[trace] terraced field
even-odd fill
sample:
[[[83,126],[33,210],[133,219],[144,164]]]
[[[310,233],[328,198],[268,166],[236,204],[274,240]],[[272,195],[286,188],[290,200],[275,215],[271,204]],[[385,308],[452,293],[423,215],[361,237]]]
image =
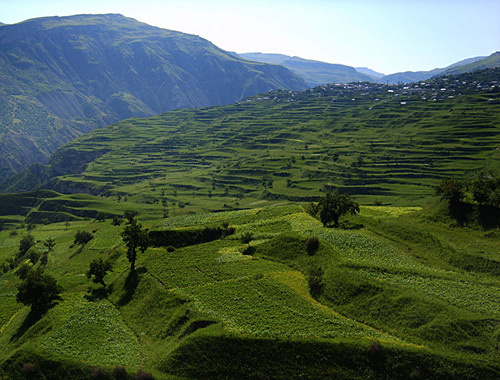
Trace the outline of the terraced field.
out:
[[[398,205],[422,204],[423,199],[433,194],[433,187],[444,177],[466,178],[478,172],[495,173],[499,170],[499,110],[498,91],[458,94],[459,89],[448,92],[438,100],[426,98],[433,90],[405,94],[402,88],[389,91],[381,85],[346,87],[325,86],[300,93],[278,91],[252,98],[231,106],[192,110],[178,110],[148,119],[130,119],[87,135],[65,146],[52,159],[52,164],[58,171],[74,173],[54,178],[47,187],[64,192],[82,191],[113,196],[127,195],[142,203],[181,202],[208,209],[238,208],[260,200],[268,202],[283,200],[306,201],[314,199],[326,190],[336,189],[356,195],[364,203],[384,203]]]

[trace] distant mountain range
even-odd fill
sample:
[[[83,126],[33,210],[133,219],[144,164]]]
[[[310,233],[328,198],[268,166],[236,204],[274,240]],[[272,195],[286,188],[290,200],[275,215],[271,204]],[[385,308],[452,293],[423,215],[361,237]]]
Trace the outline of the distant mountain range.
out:
[[[441,75],[454,75],[468,72],[480,69],[491,68],[500,66],[500,52],[496,52],[488,57],[483,56],[465,59],[450,65],[444,68],[438,68],[427,71],[416,71],[400,72],[387,75],[380,73],[365,67],[355,68],[348,66],[304,59],[299,57],[292,57],[285,55],[277,54],[247,53],[237,54],[241,57],[255,61],[281,65],[286,67],[303,78],[310,87],[331,83],[343,83],[367,81],[392,84],[417,82]]]
[[[177,108],[189,108],[229,104],[255,94],[273,89],[301,90],[307,87],[303,80],[284,67],[248,61],[226,52],[200,37],[157,28],[120,15],[108,14],[40,18],[2,27],[0,31],[0,180],[36,162],[47,162],[47,158],[61,145],[82,134],[129,117],[146,117]]]
[[[280,65],[284,66],[303,78],[310,87],[314,87],[320,85],[328,83],[345,83],[363,81],[373,81],[375,77],[371,74],[367,74],[359,71],[352,67],[339,64],[332,64],[319,61],[305,59],[298,57],[294,57],[278,54],[250,53],[243,53],[237,55],[249,60]]]
[[[366,67],[357,67],[356,70],[361,73],[372,77],[376,79],[378,79],[384,76],[385,74],[377,72],[373,70]]]

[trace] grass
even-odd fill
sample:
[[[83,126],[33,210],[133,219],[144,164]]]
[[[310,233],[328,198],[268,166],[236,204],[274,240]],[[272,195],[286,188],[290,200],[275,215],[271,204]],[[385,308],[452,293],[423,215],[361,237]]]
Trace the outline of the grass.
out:
[[[426,362],[434,373],[450,374],[450,365],[464,378],[473,378],[471,373],[484,373],[484,378],[494,378],[499,371],[495,365],[500,324],[497,302],[500,285],[493,275],[455,266],[434,248],[453,244],[456,253],[465,244],[469,231],[455,228],[453,238],[448,238],[450,229],[441,221],[433,221],[429,209],[380,206],[361,207],[361,214],[342,223],[357,229],[326,229],[295,203],[277,206],[213,213],[184,214],[166,219],[147,220],[141,211],[143,225],[151,229],[197,229],[203,226],[217,227],[225,223],[235,228],[235,234],[224,239],[168,251],[164,248],[150,248],[138,257],[136,273],[131,274],[120,237],[122,226],[113,226],[109,220],[102,222],[83,220],[38,226],[31,232],[39,242],[33,249],[43,251],[42,241],[50,236],[57,241],[46,268],[64,288],[61,301],[42,318],[32,319],[27,308],[15,303],[17,277],[10,271],[0,276],[0,344],[0,367],[9,374],[19,370],[22,361],[35,360],[41,368],[46,360],[58,362],[75,379],[85,378],[92,367],[101,367],[109,371],[116,366],[125,364],[130,374],[140,369],[152,372],[158,380],[185,377],[222,378],[226,365],[232,366],[234,373],[249,374],[267,373],[270,378],[284,378],[275,371],[283,366],[264,357],[270,349],[278,349],[275,357],[292,368],[282,373],[296,376],[303,370],[307,378],[314,378],[316,365],[326,373],[355,377],[375,376],[381,365],[388,374],[394,370],[393,355],[404,357],[401,373],[409,376],[417,365],[421,370]],[[107,298],[101,297],[97,286],[84,276],[90,262],[98,257],[114,261],[113,269],[105,278],[108,287]],[[257,369],[247,362],[245,355],[229,358],[222,351],[236,344],[261,352],[256,356],[269,367]],[[15,253],[22,233],[12,236],[6,231],[0,231],[2,259]],[[483,251],[488,246],[490,259],[498,261],[498,241],[477,230],[473,235]],[[322,267],[321,291],[314,299],[310,294],[307,280],[316,266]],[[381,342],[385,355],[375,367],[365,352],[373,341]],[[94,238],[82,248],[71,246],[76,230],[92,231]],[[315,365],[291,364],[283,355],[293,349],[296,357],[304,355]],[[254,234],[250,244],[257,248],[253,256],[241,254],[246,247],[239,238],[247,232]],[[305,240],[312,235],[320,239],[320,249],[311,255],[306,252]],[[335,360],[322,360],[318,355],[330,352],[345,352]],[[348,351],[361,363],[358,368],[351,367],[345,356]],[[403,222],[409,227],[405,230],[390,228]],[[214,345],[215,349],[203,352],[206,343]],[[80,376],[65,366],[80,368]],[[431,260],[432,252],[438,252],[436,260]],[[433,238],[420,239],[422,234]]]
[[[84,171],[57,177],[51,184],[53,189],[64,192],[85,191],[117,200],[126,196],[129,201],[149,206],[160,218],[164,207],[172,216],[183,205],[188,212],[249,208],[257,202],[275,204],[284,201],[311,201],[331,189],[354,194],[364,204],[408,205],[421,206],[443,177],[466,178],[478,172],[498,173],[498,105],[496,92],[480,93],[470,87],[462,87],[460,79],[448,80],[446,95],[456,94],[453,98],[445,97],[434,102],[422,96],[445,84],[441,78],[415,93],[405,93],[401,87],[389,94],[383,85],[324,86],[303,92],[276,91],[228,106],[169,112],[149,119],[129,119],[86,135],[66,145],[52,159],[53,165],[93,152],[106,152],[89,163]],[[408,104],[402,107],[401,100],[406,100]]]

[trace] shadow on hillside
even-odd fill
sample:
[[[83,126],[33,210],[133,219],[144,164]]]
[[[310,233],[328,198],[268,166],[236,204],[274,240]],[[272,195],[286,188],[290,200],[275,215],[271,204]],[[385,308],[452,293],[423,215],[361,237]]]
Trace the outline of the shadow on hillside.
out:
[[[491,230],[500,227],[500,209],[495,207],[484,205],[476,205],[463,202],[449,202],[449,215],[457,222],[459,226],[470,226],[477,225],[484,230]]]
[[[106,287],[97,288],[93,288],[89,287],[88,292],[84,297],[89,301],[92,302],[96,302],[101,300],[107,297],[110,292]]]
[[[130,302],[135,292],[140,280],[140,276],[139,275],[146,272],[146,268],[142,267],[135,270],[129,272],[125,281],[124,288],[124,293],[118,302],[118,306],[124,306]]]
[[[31,309],[29,313],[21,325],[16,332],[9,341],[14,342],[21,338],[24,334],[44,316],[48,310],[55,306],[55,302],[41,309],[34,309],[36,310]]]

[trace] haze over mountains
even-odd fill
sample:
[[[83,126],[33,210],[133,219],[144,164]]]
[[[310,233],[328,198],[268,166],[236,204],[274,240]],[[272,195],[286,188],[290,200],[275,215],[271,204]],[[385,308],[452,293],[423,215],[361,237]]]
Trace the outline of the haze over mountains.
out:
[[[254,61],[281,65],[289,69],[302,77],[311,88],[322,84],[331,83],[345,83],[361,81],[373,81],[373,77],[357,71],[354,67],[338,64],[332,64],[313,60],[309,60],[298,57],[291,57],[286,55],[276,54],[250,53],[244,53],[238,55],[244,58]]]
[[[46,162],[49,155],[65,142],[92,130],[132,116],[146,117],[177,108],[187,108],[229,104],[254,94],[279,88],[298,90],[306,88],[304,81],[284,67],[247,61],[233,56],[200,37],[157,28],[120,15],[109,14],[40,18],[2,27],[0,33],[0,179],[37,162]]]
[[[496,67],[500,66],[500,53],[496,52],[488,57],[481,56],[481,57],[468,58],[452,64],[444,68],[438,68],[427,71],[413,71],[401,72],[385,75],[365,67],[356,68],[339,64],[334,64],[278,54],[250,53],[244,53],[238,55],[254,61],[283,65],[304,79],[309,86],[313,87],[324,84],[333,83],[345,83],[363,81],[385,83],[389,84],[410,83],[424,80],[441,75],[455,75],[481,69]]]

